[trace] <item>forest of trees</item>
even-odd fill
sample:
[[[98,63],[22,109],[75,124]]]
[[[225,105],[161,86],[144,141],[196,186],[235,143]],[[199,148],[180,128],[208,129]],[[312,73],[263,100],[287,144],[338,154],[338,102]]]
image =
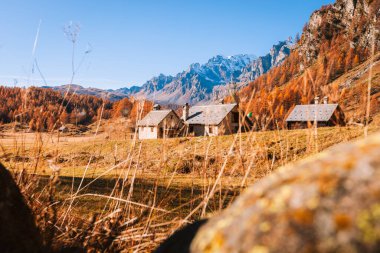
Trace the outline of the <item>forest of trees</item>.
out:
[[[145,115],[152,107],[151,102],[146,102],[142,105],[136,100],[126,98],[113,103],[109,101],[94,96],[80,95],[70,93],[65,94],[49,89],[32,87],[28,88],[6,87],[0,86],[0,123],[7,124],[5,123],[17,122],[28,126],[30,130],[37,131],[49,131],[60,127],[65,124],[88,125],[96,121],[101,117],[104,119],[116,118],[121,116],[130,118],[133,124],[140,115]]]
[[[305,55],[298,50],[303,42],[302,38],[290,55],[281,66],[274,68],[264,75],[254,81],[237,93],[234,97],[238,97],[242,109],[254,115],[254,121],[260,129],[283,127],[287,115],[296,104],[307,104],[311,102],[315,96],[328,96],[331,102],[339,103],[344,106],[346,100],[350,99],[354,94],[358,97],[359,103],[366,104],[366,88],[358,89],[351,89],[347,90],[341,87],[328,85],[338,77],[355,67],[369,58],[371,54],[370,50],[370,46],[364,47],[353,47],[351,42],[357,40],[358,34],[361,34],[370,24],[370,18],[362,18],[359,20],[353,20],[352,29],[348,34],[343,32],[338,26],[331,25],[328,21],[323,20],[320,27],[313,35],[317,39],[313,45],[316,49],[318,53],[316,58],[311,62],[307,60]],[[357,113],[357,118],[364,119],[364,110]],[[377,100],[373,100],[373,110],[378,109]],[[233,96],[226,99],[228,102],[234,99]],[[332,6],[326,6],[324,10],[328,10]],[[303,37],[308,26],[305,26]],[[380,49],[375,48],[375,53]]]
[[[343,107],[348,106],[347,101],[354,101],[357,105],[366,104],[366,83],[347,89],[336,84],[330,85],[333,80],[367,60],[371,55],[371,45],[360,46],[356,43],[362,34],[366,33],[371,25],[380,26],[379,22],[373,23],[372,15],[368,17],[358,17],[351,22],[349,31],[343,29],[344,25],[339,24],[340,20],[334,20],[335,24],[323,18],[317,30],[310,31],[305,25],[304,32],[289,56],[281,65],[272,69],[232,96],[225,98],[226,102],[233,100],[239,100],[240,106],[243,111],[252,112],[254,122],[259,129],[282,128],[286,117],[294,106],[298,104],[309,104],[315,96],[328,96],[331,102],[338,103]],[[25,89],[19,88],[0,87],[0,123],[18,122],[27,125],[31,130],[44,131],[52,130],[66,124],[87,125],[97,121],[101,117],[105,119],[127,117],[134,124],[139,117],[144,116],[152,107],[152,103],[148,101],[142,103],[132,98],[126,98],[117,102],[113,102],[92,96],[69,94],[63,94],[54,90],[33,87]],[[307,58],[301,47],[315,48],[316,56],[311,60]],[[378,92],[371,99],[371,109],[380,111],[379,96]],[[355,120],[364,120],[365,110],[357,110]],[[373,10],[378,10],[380,6],[380,0],[373,0],[371,5]],[[310,45],[304,44],[307,34],[316,39]],[[324,6],[320,11],[321,15],[328,13],[332,6]],[[375,48],[375,53],[379,51],[379,48]]]

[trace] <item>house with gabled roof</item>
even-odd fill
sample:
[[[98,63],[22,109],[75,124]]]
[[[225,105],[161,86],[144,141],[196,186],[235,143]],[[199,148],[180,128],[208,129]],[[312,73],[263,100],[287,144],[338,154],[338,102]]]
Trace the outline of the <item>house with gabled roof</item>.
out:
[[[178,137],[179,131],[183,125],[182,121],[178,115],[172,110],[161,110],[161,107],[159,105],[155,105],[152,111],[147,114],[144,118],[137,123],[138,129],[138,136],[140,140],[147,139],[152,139],[167,138]]]
[[[154,109],[138,122],[139,139],[156,139],[165,137],[196,136],[213,136],[233,134],[238,132],[241,126],[247,125],[248,128],[252,124],[247,124],[248,118],[242,122],[239,111],[238,104],[219,104],[215,105],[191,106],[187,104],[183,107],[182,116],[180,119],[173,110],[161,110],[160,106],[155,105]]]
[[[237,104],[224,104],[212,105],[196,106],[190,107],[187,103],[183,109],[183,114],[182,118],[186,127],[186,135],[203,136],[214,136],[231,134],[239,132],[239,110]]]
[[[314,104],[302,105],[296,105],[287,118],[286,122],[288,129],[306,128],[309,123],[313,125],[316,121],[318,127],[331,126],[345,126],[345,118],[344,114],[342,110],[338,104],[328,104],[328,98],[324,97],[323,103],[319,103],[319,99],[317,96],[314,100]]]

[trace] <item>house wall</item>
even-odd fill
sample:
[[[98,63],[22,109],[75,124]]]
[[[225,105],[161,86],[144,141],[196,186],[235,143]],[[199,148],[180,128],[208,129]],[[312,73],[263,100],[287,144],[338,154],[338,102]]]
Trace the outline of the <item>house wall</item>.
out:
[[[344,126],[346,125],[345,116],[343,110],[342,110],[339,105],[332,115],[329,121],[325,122],[319,122],[317,123],[317,127],[323,127],[340,126]],[[315,122],[298,121],[296,122],[287,122],[286,124],[288,129],[304,129],[309,127],[313,125],[314,123]]]
[[[309,127],[308,122],[289,122],[285,123],[287,124],[287,129],[291,130],[298,129],[305,129]],[[313,124],[312,122],[311,124]]]
[[[230,134],[237,133],[239,128],[239,111],[237,106],[235,106],[235,108],[229,112],[223,120],[219,125],[190,125],[189,128],[189,134],[193,133],[196,136],[213,136],[226,135]],[[238,115],[234,116],[234,114],[235,113]]]
[[[181,129],[183,125],[181,119],[177,116],[175,112],[172,111],[172,112],[168,114],[166,118],[159,124],[158,129],[158,138],[163,138],[165,133],[165,137],[167,138],[170,138],[177,137],[180,129]]]
[[[314,126],[314,122],[302,122],[298,121],[296,122],[287,122],[287,129],[291,130],[300,129],[306,129]],[[323,127],[342,126],[344,126],[341,124],[337,124],[334,120],[330,120],[326,122],[317,122],[317,126],[318,128]]]
[[[211,125],[191,125],[192,131],[189,130],[189,134],[193,133],[196,136],[218,136],[219,134],[219,126]]]
[[[165,137],[169,138],[178,136],[177,135],[179,130],[182,126],[182,122],[178,116],[172,111],[166,117],[159,125],[155,126],[141,126],[138,128],[139,136],[138,134],[140,140],[149,139],[154,139],[163,138],[165,132]]]
[[[211,125],[206,125],[205,128],[204,132],[205,132],[207,136],[218,136],[219,134],[219,126]]]
[[[240,114],[239,117],[233,115],[235,114],[239,114],[239,111],[237,106],[229,113],[228,113],[224,120],[218,125],[218,135],[227,135],[237,133],[239,129],[239,120]]]
[[[158,137],[158,131],[157,127],[144,126],[140,126],[138,130],[139,136],[138,134],[140,140],[149,139],[157,139]]]
[[[182,127],[182,123],[181,119],[177,116],[175,112],[172,111],[172,112],[168,114],[166,118],[160,123],[160,127],[164,127],[169,129],[173,129],[180,128]]]

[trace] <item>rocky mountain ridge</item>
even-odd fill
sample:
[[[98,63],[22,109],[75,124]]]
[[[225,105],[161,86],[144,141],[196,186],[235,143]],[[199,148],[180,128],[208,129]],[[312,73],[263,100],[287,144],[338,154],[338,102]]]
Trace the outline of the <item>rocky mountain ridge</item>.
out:
[[[274,45],[268,54],[257,58],[256,56],[247,54],[241,54],[227,57],[220,55],[211,58],[205,64],[195,63],[190,65],[188,69],[181,72],[174,76],[161,74],[149,80],[141,86],[133,86],[129,88],[122,88],[115,90],[110,89],[106,90],[95,88],[87,88],[77,85],[48,86],[44,87],[64,92],[69,88],[79,94],[93,95],[115,101],[132,96],[139,99],[146,99],[163,104],[182,104],[186,103],[195,104],[204,104],[211,103],[229,94],[229,90],[243,87],[272,68],[281,64],[290,53],[293,43],[290,39]]]
[[[291,40],[287,40],[273,46],[267,55],[257,58],[252,55],[248,55],[244,54],[227,57],[219,55],[212,58],[206,63],[201,65],[200,63],[191,64],[188,69],[174,76],[166,76],[162,74],[150,80],[139,88],[134,86],[130,89],[124,88],[115,91],[139,98],[143,98],[164,104],[182,104],[186,103],[195,104],[205,104],[210,103],[226,95],[232,87],[231,83],[236,83],[237,88],[240,88],[272,68],[281,64],[290,53],[293,44]]]
[[[340,105],[345,114],[347,122],[361,123],[368,121],[366,105],[370,105],[370,115],[372,116],[378,113],[380,98],[376,88],[379,76],[379,69],[373,64],[376,59],[376,55],[380,50],[380,0],[338,0],[333,4],[327,5],[312,13],[309,21],[304,27],[300,40],[296,43],[288,57],[277,67],[273,68],[237,92],[237,96],[240,102],[240,107],[256,116],[255,121],[261,129],[276,128],[279,121],[284,127],[287,116],[293,109],[295,105],[312,103],[314,97],[329,97],[329,101]],[[232,96],[225,97],[225,102],[230,102],[236,99]],[[368,87],[372,88],[369,97],[367,93]],[[362,82],[356,82],[357,78]]]
[[[279,44],[273,46],[269,53],[263,57],[259,57],[257,60],[253,61],[243,69],[242,73],[239,78],[239,82],[247,82],[255,80],[258,77],[265,73],[273,67],[279,66],[290,53],[293,43],[291,40],[286,40],[288,41],[279,42]]]
[[[133,89],[120,89],[116,91],[139,98],[143,98],[151,100],[161,103],[171,103],[175,104],[188,102],[195,103],[210,99],[213,89],[217,85],[229,83],[232,80],[238,80],[243,68],[257,58],[252,55],[241,54],[241,55],[226,57],[218,55],[208,60],[208,62],[204,64],[196,63],[190,65],[188,69],[174,76],[167,76],[162,74],[149,80],[139,88]]]

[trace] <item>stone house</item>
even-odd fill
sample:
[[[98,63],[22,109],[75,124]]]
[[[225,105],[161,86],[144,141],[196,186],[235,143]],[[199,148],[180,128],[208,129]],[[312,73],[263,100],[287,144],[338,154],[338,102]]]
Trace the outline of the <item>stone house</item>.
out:
[[[196,106],[190,107],[187,103],[183,108],[183,114],[182,119],[186,127],[186,135],[203,136],[211,136],[226,135],[236,133],[239,131],[239,110],[237,104],[222,104],[214,105]]]
[[[151,139],[168,138],[177,137],[181,128],[183,124],[181,120],[176,113],[172,110],[161,110],[161,107],[159,105],[155,105],[153,110],[146,115],[142,120],[138,121],[138,137],[140,140],[147,139]]]
[[[331,126],[344,126],[346,123],[344,114],[342,110],[338,104],[329,104],[327,96],[326,98],[325,96],[322,104],[319,103],[319,98],[316,96],[314,104],[304,105],[297,105],[291,112],[288,116],[286,120],[286,124],[288,129],[292,129],[307,128],[309,123],[314,124],[315,121],[318,127]]]

